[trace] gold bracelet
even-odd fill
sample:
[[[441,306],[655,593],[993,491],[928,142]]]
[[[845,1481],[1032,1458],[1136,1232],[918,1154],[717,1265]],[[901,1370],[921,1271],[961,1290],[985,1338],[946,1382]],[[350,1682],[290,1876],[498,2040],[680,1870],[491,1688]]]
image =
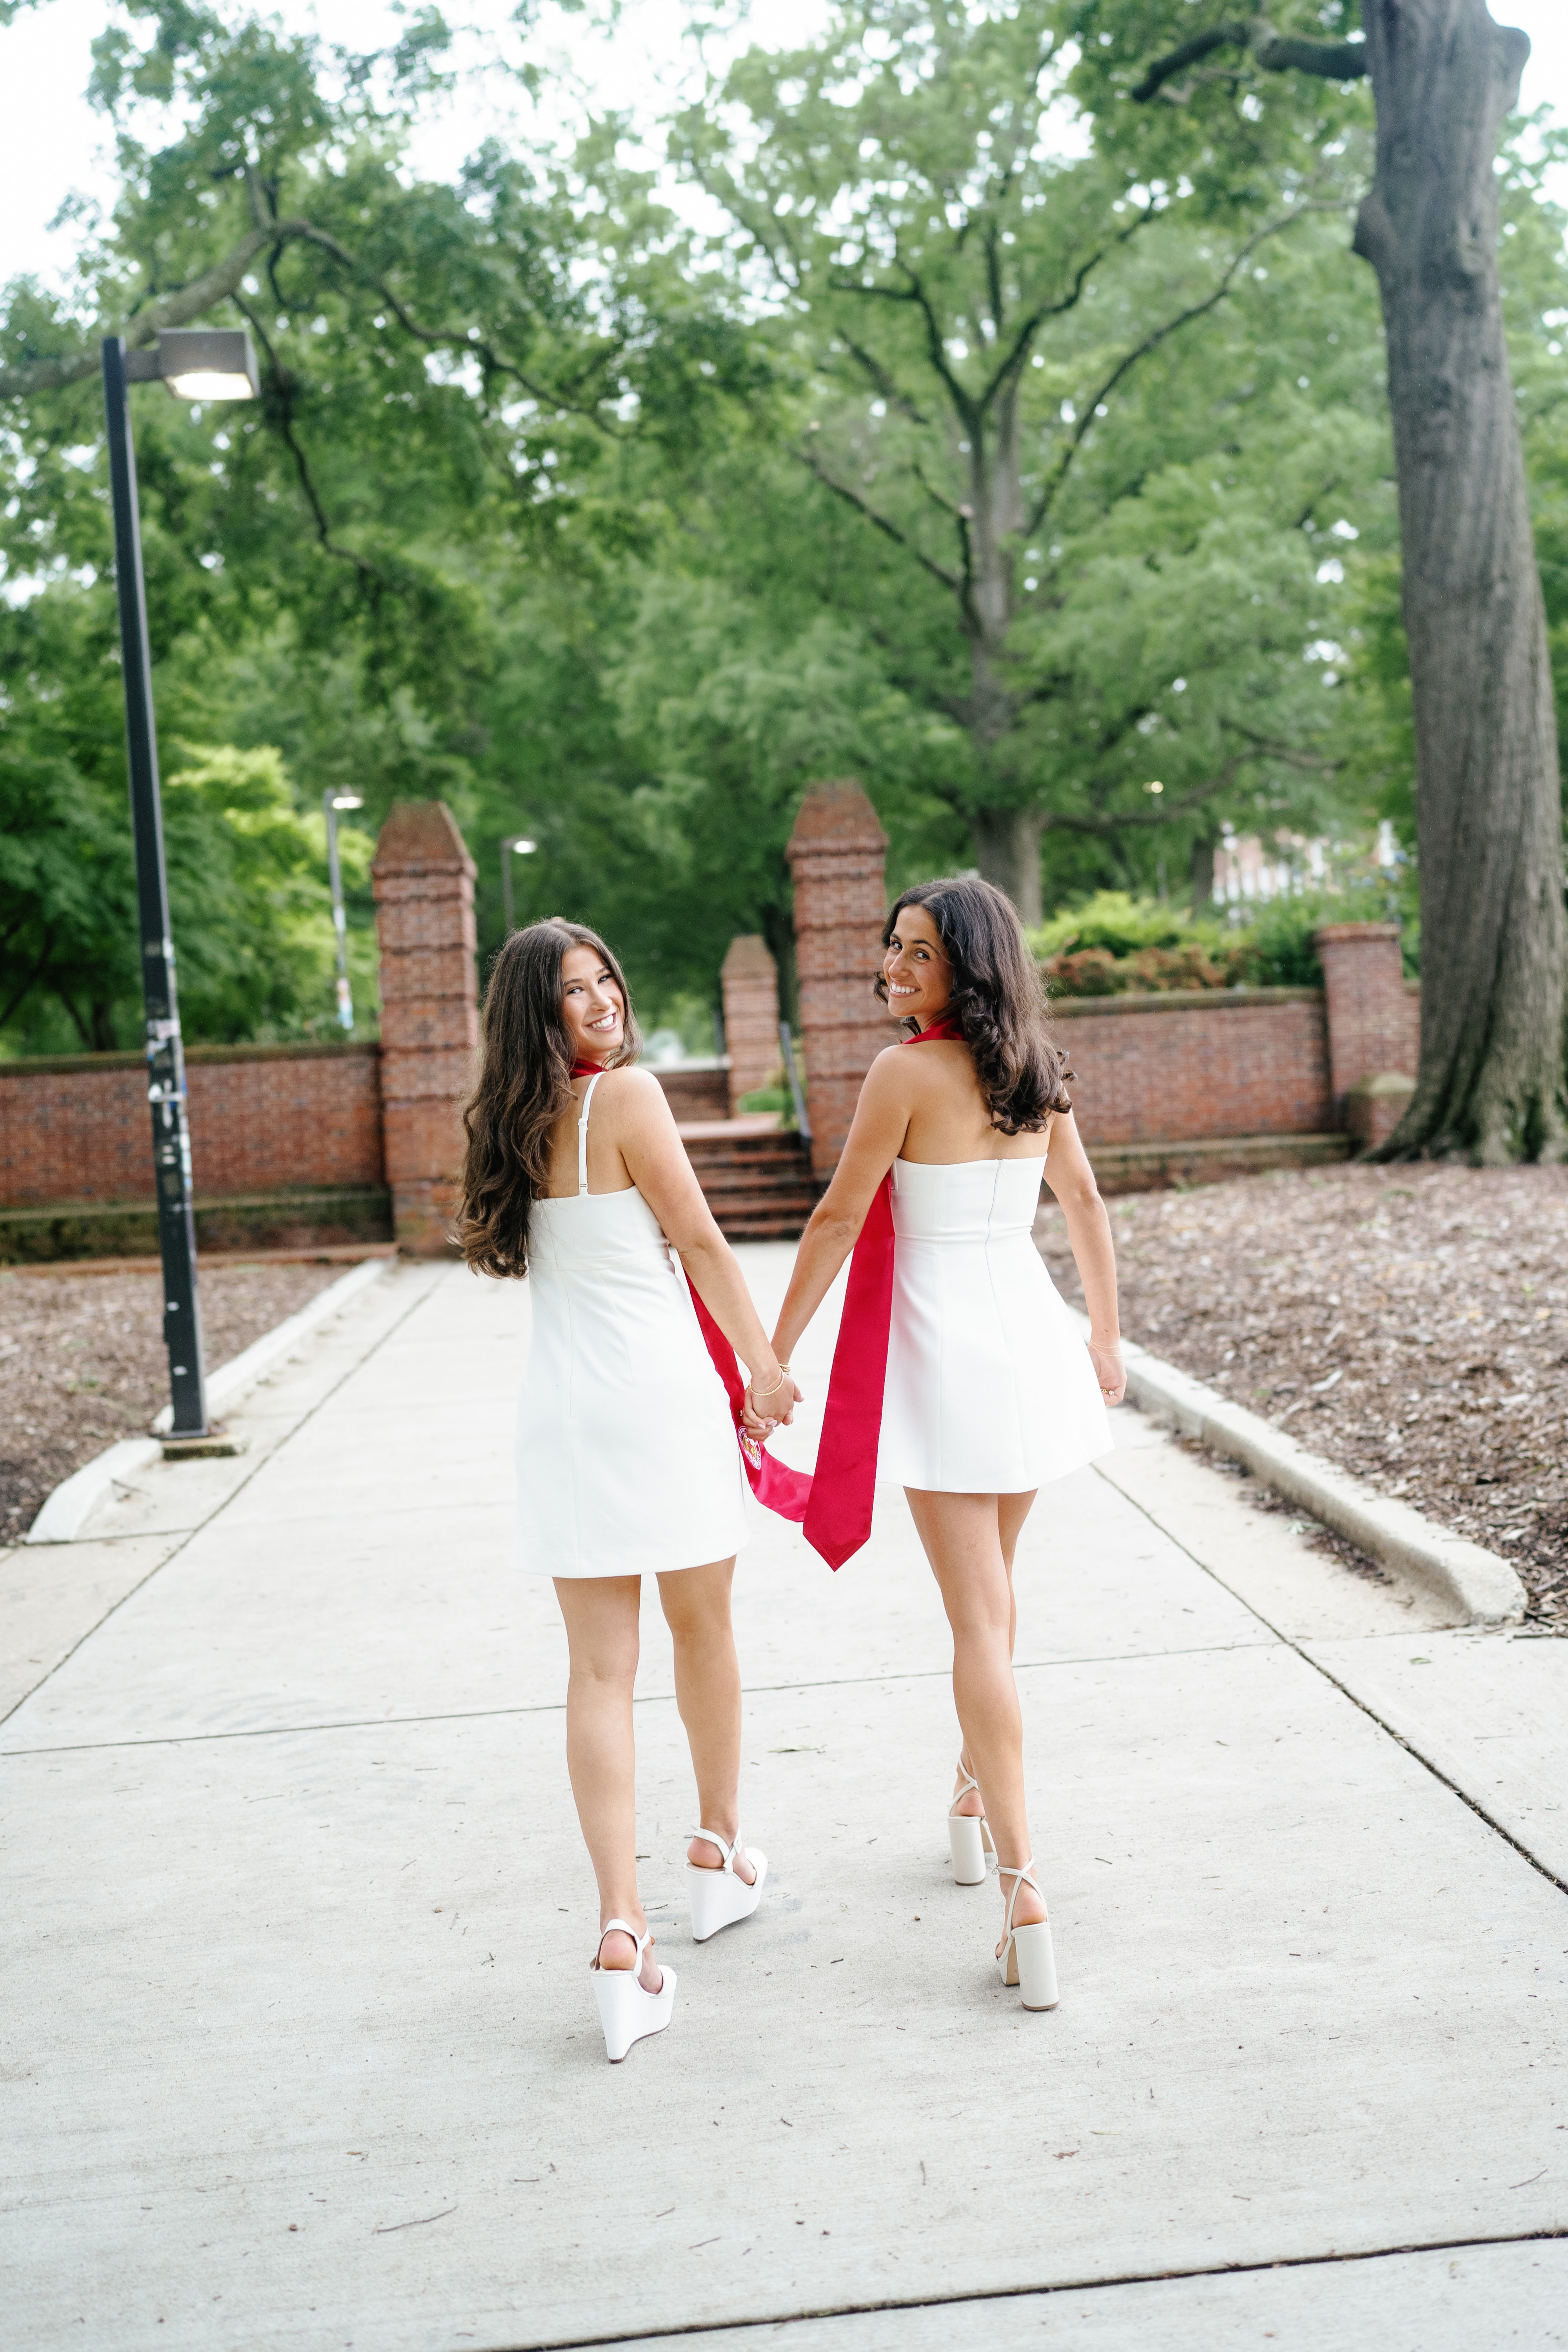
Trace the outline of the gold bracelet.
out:
[[[756,1389],[753,1381],[752,1385],[752,1392],[754,1400],[773,1394],[784,1384],[785,1380],[790,1377],[791,1369],[788,1364],[781,1363],[779,1379],[761,1391]]]

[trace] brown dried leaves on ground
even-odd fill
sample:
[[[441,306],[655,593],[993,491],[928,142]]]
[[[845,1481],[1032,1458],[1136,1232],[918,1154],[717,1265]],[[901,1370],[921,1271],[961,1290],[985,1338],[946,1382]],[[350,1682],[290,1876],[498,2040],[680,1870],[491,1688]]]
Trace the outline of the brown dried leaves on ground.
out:
[[[51,1488],[110,1443],[146,1433],[153,1417],[168,1400],[168,1361],[162,1331],[163,1289],[155,1264],[150,1271],[89,1276],[0,1273],[0,1544],[20,1539]],[[199,1276],[207,1367],[226,1363],[343,1274],[341,1264],[208,1266]]]
[[[1111,1200],[1125,1335],[1244,1404],[1378,1489],[1510,1559],[1531,1594],[1530,1619],[1568,1635],[1568,1171],[1538,1167],[1498,1171],[1419,1165],[1265,1174],[1194,1190]],[[1037,1231],[1058,1286],[1077,1306],[1082,1302],[1059,1212],[1047,1208]]]

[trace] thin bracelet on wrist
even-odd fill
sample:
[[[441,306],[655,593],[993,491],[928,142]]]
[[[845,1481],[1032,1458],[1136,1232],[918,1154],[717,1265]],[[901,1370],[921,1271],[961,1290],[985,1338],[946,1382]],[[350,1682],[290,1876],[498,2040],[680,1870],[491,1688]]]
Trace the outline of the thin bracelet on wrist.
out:
[[[790,1375],[790,1366],[781,1362],[779,1370],[779,1378],[765,1389],[758,1390],[753,1380],[752,1386],[752,1392],[753,1400],[771,1395],[783,1386]]]

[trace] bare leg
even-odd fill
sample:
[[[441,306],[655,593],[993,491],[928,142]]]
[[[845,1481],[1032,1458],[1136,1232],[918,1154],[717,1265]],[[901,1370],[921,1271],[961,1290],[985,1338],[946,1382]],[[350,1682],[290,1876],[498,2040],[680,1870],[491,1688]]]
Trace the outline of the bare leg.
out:
[[[1013,1581],[1013,1570],[1017,1540],[1034,1502],[1037,1489],[1021,1493],[997,1496],[998,1530],[1008,1583],[1010,1604],[1008,1650],[1010,1658],[1016,1654],[1017,1611]],[[961,1750],[959,1773],[955,1776],[955,1808],[960,1813],[973,1817],[984,1812],[983,1801],[977,1790],[970,1790],[961,1799],[956,1798],[957,1782],[965,1777],[979,1778],[965,1745]]]
[[[733,1558],[658,1577],[660,1600],[673,1639],[677,1703],[689,1740],[697,1784],[700,1822],[731,1842],[737,1832],[742,1706],[740,1674],[731,1619],[731,1591],[734,1561]],[[688,1849],[689,1859],[700,1867],[722,1868],[722,1855],[709,1841],[694,1838]],[[750,1863],[737,1856],[737,1874],[749,1885],[756,1875]]]
[[[635,1764],[632,1699],[638,1654],[639,1577],[555,1579],[555,1590],[568,1635],[570,1664],[567,1702],[567,1760],[574,1801],[598,1886],[601,1925],[614,1916],[633,1922],[640,1935],[647,1927],[637,1886]],[[601,1939],[600,1964],[608,1969],[630,1969],[636,1957],[632,1938],[618,1933]],[[646,1990],[657,1992],[663,1979],[648,1946],[640,1979]]]
[[[960,1495],[906,1489],[911,1514],[941,1591],[954,1642],[953,1692],[967,1755],[978,1780],[1000,1864],[1021,1866],[1031,1855],[1023,1780],[1021,1715],[1011,1662],[1015,1613],[1008,1559],[1004,1550],[998,1497],[994,1495]],[[1015,1924],[1029,1925],[1046,1916],[1044,1904],[1030,1888],[1019,1890],[1014,1910]],[[1026,1512],[1019,1512],[1013,1531],[1014,1546]],[[1011,1880],[1004,1882],[1004,1900],[1011,1894]]]

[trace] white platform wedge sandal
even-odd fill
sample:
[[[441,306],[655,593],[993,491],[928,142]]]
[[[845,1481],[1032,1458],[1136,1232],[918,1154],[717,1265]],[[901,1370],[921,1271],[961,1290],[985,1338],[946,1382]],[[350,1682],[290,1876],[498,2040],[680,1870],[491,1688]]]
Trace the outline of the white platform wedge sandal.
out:
[[[1019,1869],[999,1864],[999,1875],[1012,1877],[1015,1883],[1006,1905],[1004,1940],[996,1958],[1004,1984],[1019,1987],[1024,2008],[1043,2011],[1056,2007],[1059,1998],[1051,1935],[1047,1920],[1014,1927],[1013,1914],[1019,1889],[1026,1883],[1037,1894],[1041,1893],[1034,1875],[1033,1857]]]
[[[720,1868],[707,1868],[687,1862],[686,1874],[690,1901],[693,1941],[702,1943],[725,1927],[752,1915],[757,1909],[768,1868],[765,1854],[744,1848],[739,1831],[731,1843],[704,1826],[689,1834],[710,1843],[725,1857]],[[748,1861],[753,1868],[754,1879],[749,1885],[734,1869],[737,1853]]]
[[[626,1921],[616,1916],[605,1924],[591,1967],[595,1973],[595,1990],[609,2061],[619,2063],[637,2041],[664,2030],[671,2021],[677,1981],[675,1969],[662,1963],[659,1990],[650,1993],[640,1983],[640,1973],[652,1930],[638,1932]],[[633,1938],[637,1952],[631,1968],[625,1969],[603,1969],[599,1956],[605,1936],[618,1931]]]
[[[987,1874],[987,1854],[994,1861],[996,1855],[984,1814],[971,1816],[959,1813],[955,1808],[970,1791],[978,1791],[978,1782],[964,1770],[961,1759],[957,1769],[963,1785],[956,1790],[948,1815],[951,1853],[955,1882],[961,1885],[983,1884]]]

